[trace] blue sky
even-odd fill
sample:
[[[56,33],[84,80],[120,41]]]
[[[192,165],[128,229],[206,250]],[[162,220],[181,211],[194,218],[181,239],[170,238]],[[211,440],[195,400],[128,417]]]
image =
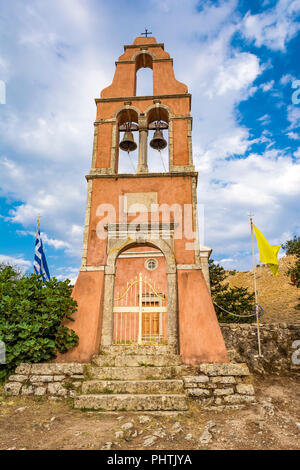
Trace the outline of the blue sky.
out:
[[[255,214],[255,222],[272,244],[278,244],[300,233],[299,201],[300,193],[300,104],[292,104],[292,82],[300,79],[300,0],[258,1],[235,0],[223,1],[165,0],[130,1],[74,0],[0,0],[0,79],[6,83],[6,103],[0,105],[0,261],[13,262],[30,271],[32,267],[36,218],[41,213],[41,227],[50,273],[61,279],[76,278],[80,264],[86,193],[85,175],[90,168],[95,114],[94,98],[112,81],[116,59],[123,53],[123,44],[129,44],[147,27],[172,56],[177,79],[187,84],[192,95],[194,162],[199,173],[198,202],[204,206],[205,219],[201,242],[214,248],[213,257],[226,267],[244,270],[251,268],[249,211]]]

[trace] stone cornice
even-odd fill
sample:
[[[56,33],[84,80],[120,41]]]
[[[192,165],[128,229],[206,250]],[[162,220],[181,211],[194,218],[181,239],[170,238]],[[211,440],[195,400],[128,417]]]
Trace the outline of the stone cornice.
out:
[[[97,173],[97,169],[92,169],[93,173],[86,175],[86,179],[88,180],[100,178],[109,179],[127,178],[138,179],[136,178],[169,177],[193,177],[198,178],[198,172],[193,171],[189,171],[161,173],[149,173],[127,174],[111,174]],[[103,171],[103,168],[98,170]]]
[[[175,99],[182,98],[189,98],[189,99],[191,103],[191,95],[190,93],[186,93],[184,94],[170,94],[150,96],[141,96],[121,97],[99,98],[95,98],[95,103],[113,102],[118,101],[124,102],[125,101],[142,101],[149,100],[153,101],[155,99],[170,99],[177,98]]]
[[[164,51],[164,43],[147,43],[145,44],[136,44],[124,45],[124,51],[127,49],[133,49],[148,48],[158,47],[163,49]]]
[[[171,62],[173,65],[173,59],[171,58],[158,58],[156,59],[152,59],[152,62]],[[136,62],[136,60],[122,60],[120,61],[115,61],[115,65],[122,64],[135,64]],[[146,52],[145,50],[144,52]]]

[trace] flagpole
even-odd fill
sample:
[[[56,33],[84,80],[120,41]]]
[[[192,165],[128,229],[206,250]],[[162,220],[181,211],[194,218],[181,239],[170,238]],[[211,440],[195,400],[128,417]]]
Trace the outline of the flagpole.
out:
[[[255,309],[256,317],[257,329],[258,349],[258,357],[262,357],[261,350],[260,329],[259,319],[258,310],[258,297],[257,292],[256,271],[256,266],[254,250],[254,242],[253,223],[252,214],[250,214],[250,221],[251,233],[252,253],[253,266],[254,280],[254,284],[255,304]]]
[[[37,223],[36,238],[38,237],[39,223],[40,216],[38,216]]]
[[[36,235],[36,240],[38,236],[39,226],[39,221],[40,217],[38,214],[37,224]],[[35,270],[33,268],[33,274],[35,274]]]

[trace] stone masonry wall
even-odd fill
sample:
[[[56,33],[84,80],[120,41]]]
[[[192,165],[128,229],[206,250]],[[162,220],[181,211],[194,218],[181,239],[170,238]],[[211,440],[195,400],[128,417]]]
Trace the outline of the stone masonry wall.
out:
[[[298,373],[300,372],[300,343],[297,345],[296,341],[300,341],[300,323],[291,324],[283,323],[262,323],[260,327],[262,358],[254,358],[258,353],[256,324],[220,324],[230,361],[239,363],[241,362],[247,364],[251,372],[261,374],[269,374],[284,375]],[[299,353],[296,352],[299,348]]]
[[[242,407],[246,404],[255,403],[254,387],[251,383],[251,376],[248,368],[246,364],[232,364],[201,364],[199,367],[199,375],[183,377],[185,391],[189,397],[193,399],[199,404],[208,409],[213,409],[238,408]]]
[[[46,396],[50,398],[60,397],[65,398],[69,397],[72,398],[81,390],[81,385],[84,378],[84,364],[74,363],[56,364],[50,363],[29,364],[25,363],[18,366],[14,375],[9,376],[9,380],[4,387],[4,392],[10,395],[25,395]]]

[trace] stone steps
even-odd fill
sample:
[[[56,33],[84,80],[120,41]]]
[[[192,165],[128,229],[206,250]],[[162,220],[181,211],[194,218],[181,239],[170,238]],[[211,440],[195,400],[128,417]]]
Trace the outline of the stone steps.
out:
[[[125,355],[129,356],[144,355],[169,355],[169,354],[173,355],[177,354],[173,346],[165,345],[149,345],[145,346],[141,345],[127,345],[129,346],[121,345],[111,345],[111,346],[103,348],[100,355],[107,356],[114,356]]]
[[[159,355],[155,354],[140,354],[138,355],[121,355],[113,356],[101,355],[93,357],[92,363],[100,367],[130,367],[151,366],[156,366],[160,367],[165,366],[177,366],[181,364],[180,356],[172,354]]]
[[[88,394],[77,396],[74,401],[74,407],[78,409],[89,410],[114,411],[184,411],[188,409],[186,396],[182,394],[157,394],[153,395],[149,394]]]
[[[193,366],[156,366],[122,367],[101,367],[90,365],[92,366],[87,366],[87,373],[88,379],[109,380],[150,380],[173,379],[186,375],[193,375]]]
[[[93,357],[91,364],[86,366],[85,379],[82,384],[81,395],[76,396],[74,403],[75,408],[90,410],[113,411],[183,411],[188,409],[187,398],[184,390],[182,376],[191,375],[196,372],[196,367],[182,365],[180,358],[175,352],[174,348],[169,346],[137,346],[111,346],[102,350],[100,354]]]
[[[183,392],[183,380],[141,380],[137,381],[131,380],[123,380],[125,381],[114,380],[110,381],[106,380],[93,380],[89,381],[85,381],[82,386],[82,394],[107,394],[111,393],[118,394],[158,394],[167,393],[165,394],[173,393],[177,394]]]

